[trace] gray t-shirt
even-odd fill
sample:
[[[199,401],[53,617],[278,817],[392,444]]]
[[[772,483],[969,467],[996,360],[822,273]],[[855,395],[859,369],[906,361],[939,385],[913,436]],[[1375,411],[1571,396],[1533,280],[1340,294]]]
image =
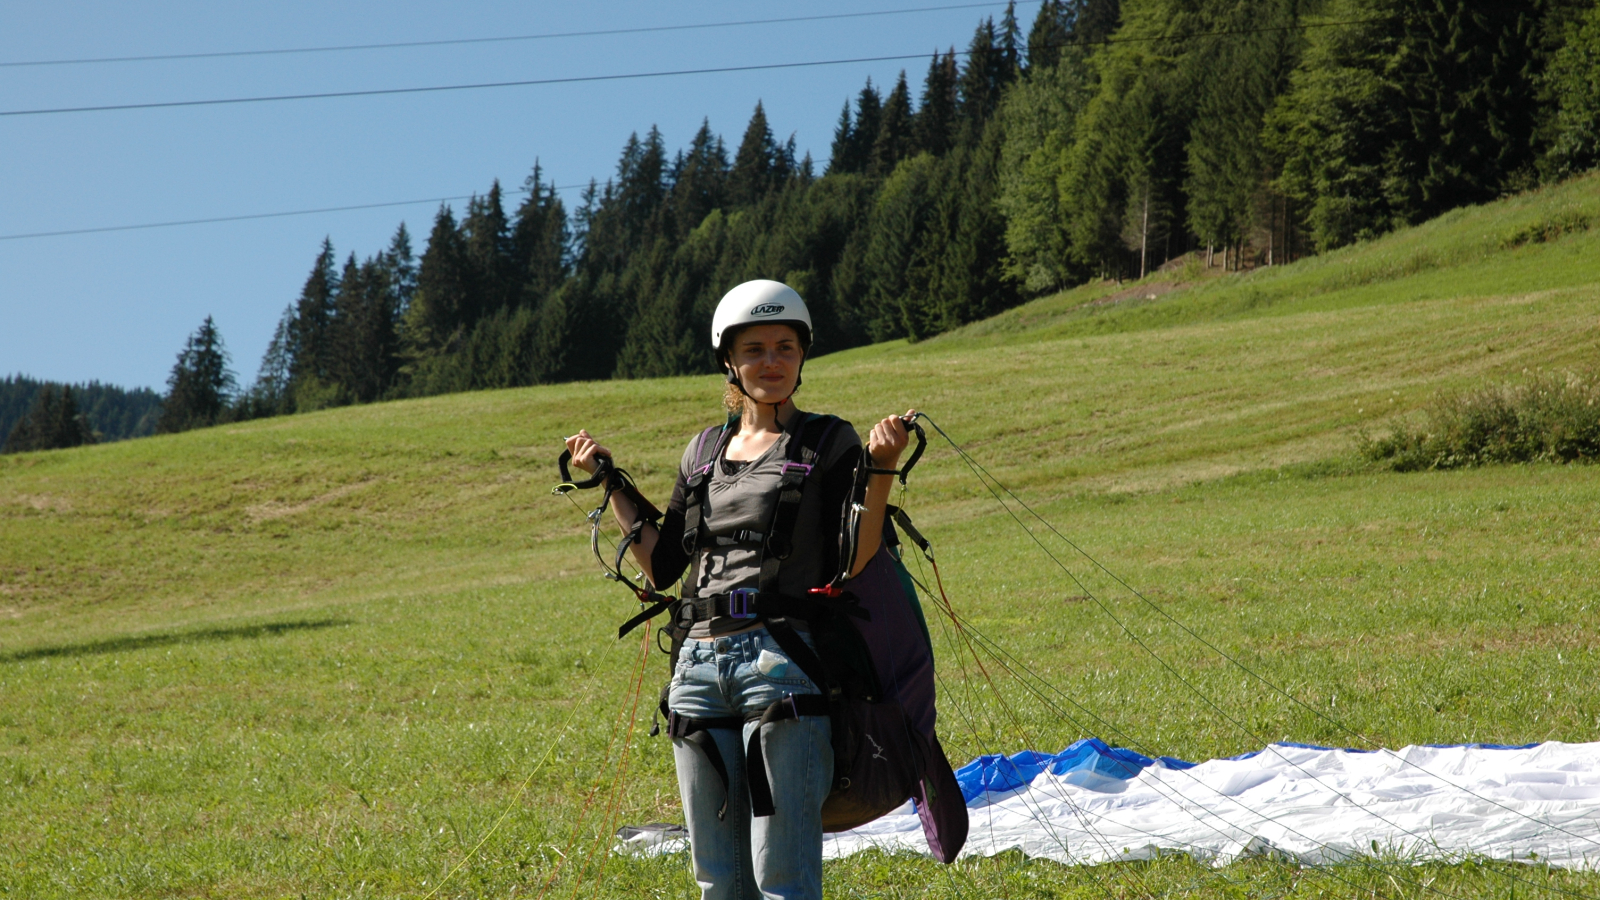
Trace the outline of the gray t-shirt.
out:
[[[731,474],[719,459],[712,459],[711,438],[700,452],[712,464],[701,510],[702,528],[713,540],[764,535],[772,520],[792,434],[785,432],[759,457]],[[781,584],[814,586],[826,582],[835,573],[822,571],[824,551],[836,543],[843,510],[820,510],[817,503],[803,504],[794,530],[793,550],[780,571]],[[762,550],[760,542],[749,540],[732,544],[715,543],[698,551],[695,584],[685,586],[693,597],[758,587]],[[812,480],[817,481],[848,453],[861,446],[859,437],[848,422],[838,421],[827,441]],[[696,623],[690,637],[725,634],[754,627],[748,620],[724,618]],[[696,466],[697,439],[689,442],[680,465],[680,474],[687,479]],[[818,492],[818,485],[812,484],[806,490]],[[814,422],[810,428],[827,427]]]

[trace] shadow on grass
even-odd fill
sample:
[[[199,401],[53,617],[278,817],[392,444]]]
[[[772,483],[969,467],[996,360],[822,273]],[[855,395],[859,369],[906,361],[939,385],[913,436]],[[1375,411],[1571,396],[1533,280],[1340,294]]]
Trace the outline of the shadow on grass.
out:
[[[39,647],[0,653],[0,664],[59,657],[71,657],[139,650],[155,647],[269,637],[295,632],[345,626],[354,623],[346,618],[281,622],[222,628],[211,628],[184,632],[110,638],[73,644]]]

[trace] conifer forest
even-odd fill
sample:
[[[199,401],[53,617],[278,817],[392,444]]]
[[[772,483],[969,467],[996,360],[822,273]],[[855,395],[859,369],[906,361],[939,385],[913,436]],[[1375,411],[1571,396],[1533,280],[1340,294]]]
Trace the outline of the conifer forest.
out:
[[[563,381],[661,376],[715,370],[706,335],[714,305],[729,286],[754,277],[784,280],[804,295],[816,323],[816,354],[893,338],[922,339],[1089,279],[1136,279],[1179,257],[1234,271],[1284,263],[1586,170],[1600,162],[1600,6],[1589,0],[1049,0],[1022,21],[1013,7],[892,84],[866,84],[843,104],[826,161],[800,156],[777,111],[758,104],[736,142],[705,125],[677,149],[653,126],[627,138],[611,177],[591,183],[570,208],[538,165],[515,190],[495,182],[459,210],[441,206],[420,243],[402,224],[385,250],[360,260],[323,241],[299,296],[285,309],[257,377],[236,389],[226,367],[199,371],[194,336],[177,361],[165,429],[402,397]],[[221,354],[221,339],[208,324],[204,341]]]

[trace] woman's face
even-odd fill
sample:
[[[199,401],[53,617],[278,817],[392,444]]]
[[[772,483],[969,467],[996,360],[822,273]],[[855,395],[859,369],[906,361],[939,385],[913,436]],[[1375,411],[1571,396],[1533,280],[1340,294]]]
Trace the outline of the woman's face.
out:
[[[803,356],[798,334],[791,326],[779,324],[745,326],[736,336],[730,358],[747,394],[758,402],[776,404],[786,399],[794,392]]]

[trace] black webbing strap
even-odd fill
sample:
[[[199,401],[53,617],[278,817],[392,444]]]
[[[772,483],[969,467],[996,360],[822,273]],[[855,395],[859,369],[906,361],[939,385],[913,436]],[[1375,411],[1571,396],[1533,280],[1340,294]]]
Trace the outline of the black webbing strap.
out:
[[[915,527],[907,513],[901,508],[890,504],[887,509],[892,520],[919,549],[931,560],[932,556],[931,544],[925,536]]]
[[[569,467],[572,455],[570,451],[564,450],[558,458],[558,467],[563,481],[555,489],[555,493],[564,494],[574,490],[586,490],[602,486],[606,487],[605,498],[608,504],[612,493],[620,492],[634,502],[640,517],[653,523],[662,519],[662,513],[637,490],[627,472],[615,467],[612,460],[604,455],[595,457],[596,470],[587,480],[573,481]]]
[[[702,509],[704,497],[704,490],[716,461],[721,455],[724,443],[732,431],[731,425],[737,420],[732,417],[722,425],[709,427],[702,432],[696,444],[694,466],[690,471],[686,482],[683,545],[684,552],[693,557],[698,549],[699,533],[702,523]],[[708,460],[705,452],[708,436],[717,431],[717,437],[711,441],[711,452]]]
[[[862,606],[854,595],[843,593],[837,596],[815,595],[802,598],[775,593],[746,590],[736,590],[731,592],[708,595],[680,600],[683,617],[691,624],[718,618],[751,619],[781,617],[792,617],[807,620],[825,608],[871,622],[871,613]]]
[[[649,604],[639,613],[622,624],[619,628],[618,637],[622,638],[640,625],[648,621],[663,612],[672,609],[679,601],[673,597],[652,592],[644,602]]]
[[[746,778],[750,793],[752,812],[755,817],[771,816],[775,810],[763,747],[765,726],[782,721],[807,716],[830,716],[830,705],[827,699],[817,694],[789,695],[766,708],[748,739],[746,749]]]
[[[709,762],[723,784],[725,792],[723,803],[717,813],[719,820],[724,820],[727,812],[730,781],[726,763],[714,738],[710,732],[717,729],[742,729],[745,720],[735,717],[702,719],[683,716],[674,712],[668,712],[668,734],[674,738],[681,738],[699,748],[707,757]]]
[[[768,530],[757,586],[764,592],[775,592],[778,587],[778,575],[781,564],[792,552],[794,529],[802,502],[804,485],[819,463],[822,449],[840,420],[836,416],[816,417],[801,414],[792,421],[786,460],[783,466],[778,498]],[[814,447],[804,440],[807,427],[819,418],[827,423]]]

